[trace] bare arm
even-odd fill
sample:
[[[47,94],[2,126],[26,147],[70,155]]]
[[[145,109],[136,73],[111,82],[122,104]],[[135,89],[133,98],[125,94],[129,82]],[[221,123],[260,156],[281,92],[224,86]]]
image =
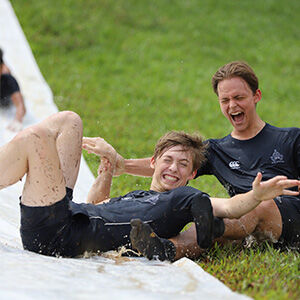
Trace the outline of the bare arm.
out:
[[[100,138],[83,138],[82,147],[90,153],[93,153],[101,157],[101,162],[98,169],[98,175],[95,180],[88,194],[87,203],[98,204],[110,198],[110,192],[113,174],[116,164],[117,154],[113,147],[109,144],[103,139],[99,137]]]
[[[252,210],[263,201],[270,200],[280,195],[298,195],[299,192],[288,190],[286,189],[295,186],[300,186],[300,180],[290,180],[283,176],[277,176],[269,180],[262,182],[262,174],[259,172],[252,184],[253,188],[252,190],[246,193],[237,195],[231,198],[211,198],[213,208],[213,212],[215,216],[225,218],[239,218],[245,214]]]
[[[16,119],[20,122],[22,122],[24,116],[26,112],[25,103],[24,105],[24,100],[21,93],[19,92],[14,92],[11,97],[12,101],[16,108],[16,112],[15,119]]]
[[[124,173],[138,176],[151,177],[153,174],[153,170],[154,169],[150,168],[150,164],[151,158],[133,159],[125,159],[121,156],[118,154],[117,160],[117,164],[114,176],[118,176],[124,174]]]
[[[110,198],[110,193],[112,181],[114,165],[116,164],[113,164],[105,158],[101,158],[101,162],[99,166],[98,173],[98,175],[95,180],[88,194],[87,201],[87,203],[98,204],[108,201]]]
[[[11,99],[16,109],[15,119],[6,127],[12,131],[16,132],[21,130],[22,128],[22,124],[23,118],[26,112],[25,103],[24,105],[24,100],[21,93],[19,92],[20,91],[16,92],[11,95]]]

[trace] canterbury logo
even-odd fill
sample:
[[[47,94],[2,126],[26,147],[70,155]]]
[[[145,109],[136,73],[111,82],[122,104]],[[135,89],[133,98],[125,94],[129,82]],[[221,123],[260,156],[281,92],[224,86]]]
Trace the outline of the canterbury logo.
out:
[[[232,169],[239,169],[240,167],[240,162],[238,161],[232,161],[229,163],[229,167]]]

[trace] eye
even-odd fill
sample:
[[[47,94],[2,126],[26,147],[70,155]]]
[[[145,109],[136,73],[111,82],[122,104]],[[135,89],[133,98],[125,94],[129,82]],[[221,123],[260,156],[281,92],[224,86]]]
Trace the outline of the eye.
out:
[[[180,166],[185,167],[187,167],[187,163],[182,163],[184,162],[180,163]]]
[[[237,100],[241,100],[245,97],[241,96],[236,96],[235,99]]]
[[[220,103],[224,104],[228,102],[228,99],[226,98],[222,99],[220,99]]]

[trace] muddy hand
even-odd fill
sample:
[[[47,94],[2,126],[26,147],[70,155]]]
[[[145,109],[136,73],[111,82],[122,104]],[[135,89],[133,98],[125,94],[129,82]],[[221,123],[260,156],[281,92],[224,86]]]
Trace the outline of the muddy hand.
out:
[[[82,148],[86,150],[88,153],[92,153],[99,156],[103,156],[108,158],[110,160],[116,159],[115,158],[117,154],[114,148],[102,138],[98,137],[91,138],[89,137],[83,137],[82,142]]]
[[[252,185],[253,187],[254,197],[259,201],[269,200],[281,195],[289,195],[294,196],[299,195],[299,192],[289,190],[287,189],[296,186],[300,187],[300,181],[298,180],[287,179],[287,177],[285,176],[277,176],[273,178],[266,181],[262,182],[262,174],[259,172],[254,180]]]

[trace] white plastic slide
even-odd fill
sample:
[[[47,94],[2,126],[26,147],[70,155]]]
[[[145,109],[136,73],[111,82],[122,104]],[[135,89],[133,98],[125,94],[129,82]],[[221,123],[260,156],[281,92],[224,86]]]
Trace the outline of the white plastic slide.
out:
[[[233,292],[218,280],[207,273],[195,263],[188,259],[182,259],[172,264],[166,262],[148,261],[143,258],[132,258],[119,257],[114,253],[78,259],[72,259],[48,257],[23,250],[19,232],[19,223],[20,217],[18,196],[21,195],[23,182],[19,182],[13,186],[0,191],[0,299],[145,299],[168,299],[172,300],[183,299],[250,299],[245,296]],[[5,51],[4,59],[19,82],[28,111],[23,125],[28,126],[57,111],[52,99],[51,91],[41,74],[16,17],[8,0],[0,0],[0,47]],[[83,159],[78,180],[73,197],[79,201],[84,201],[94,178]],[[0,146],[10,140],[14,135],[4,128],[13,115],[13,109],[0,111]]]

